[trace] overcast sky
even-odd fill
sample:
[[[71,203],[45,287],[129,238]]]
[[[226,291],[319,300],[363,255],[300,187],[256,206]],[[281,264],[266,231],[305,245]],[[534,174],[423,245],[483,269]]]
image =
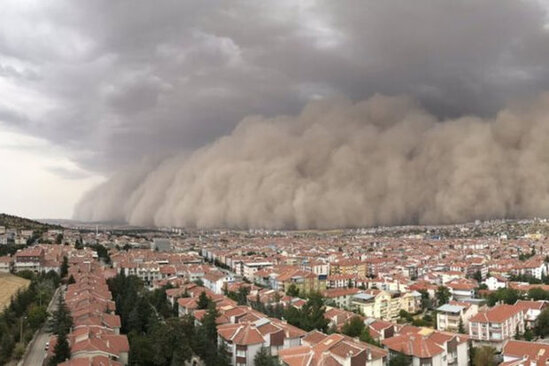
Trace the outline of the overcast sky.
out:
[[[37,218],[70,218],[75,202],[86,191],[115,172],[143,159],[161,158],[174,153],[189,152],[230,132],[244,116],[260,114],[267,117],[297,113],[309,100],[338,96],[360,101],[376,93],[411,96],[439,118],[476,114],[488,118],[509,101],[529,97],[549,88],[549,42],[546,11],[548,1],[488,0],[358,0],[196,1],[104,0],[82,1],[5,0],[0,17],[0,211]]]

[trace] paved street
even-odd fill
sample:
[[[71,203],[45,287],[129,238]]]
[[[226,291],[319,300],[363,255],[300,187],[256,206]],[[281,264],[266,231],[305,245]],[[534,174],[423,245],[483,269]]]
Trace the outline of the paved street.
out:
[[[50,333],[46,331],[45,325],[39,332],[35,340],[25,358],[20,365],[25,366],[41,366],[46,355],[45,346],[48,341],[50,337]],[[60,286],[55,293],[50,303],[48,308],[48,312],[52,313],[57,309],[58,296],[62,293]]]

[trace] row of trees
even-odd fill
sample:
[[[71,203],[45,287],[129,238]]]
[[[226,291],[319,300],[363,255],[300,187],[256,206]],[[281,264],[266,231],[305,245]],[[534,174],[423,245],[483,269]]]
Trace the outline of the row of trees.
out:
[[[22,275],[31,280],[29,287],[16,293],[13,297],[10,304],[0,315],[0,364],[7,364],[10,360],[21,358],[25,350],[25,346],[30,340],[34,332],[42,327],[48,316],[47,310],[47,306],[55,290],[59,283],[59,277],[56,272],[51,271],[46,274],[42,274],[36,275],[31,272],[23,272]]]
[[[58,336],[53,352],[53,356],[49,360],[48,366],[55,366],[63,362],[71,357],[71,351],[68,339],[68,335],[73,325],[73,320],[69,310],[64,301],[62,296],[59,296],[56,310],[53,314],[48,325],[49,331]]]
[[[214,304],[205,294],[201,294],[198,301],[199,307],[207,310],[200,326],[195,327],[194,318],[190,316],[179,318],[166,299],[165,288],[152,291],[147,291],[137,277],[120,274],[108,281],[109,288],[115,300],[117,312],[121,317],[122,323],[122,332],[128,335],[130,346],[129,365],[157,365],[161,366],[178,365],[189,359],[194,355],[200,356],[208,366],[228,366],[230,362],[226,351],[217,344],[217,329],[216,320],[219,315]]]

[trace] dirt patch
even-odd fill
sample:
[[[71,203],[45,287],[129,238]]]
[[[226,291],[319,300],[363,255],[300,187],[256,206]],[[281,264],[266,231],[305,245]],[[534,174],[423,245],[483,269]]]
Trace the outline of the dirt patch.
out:
[[[0,274],[0,311],[2,311],[5,307],[9,305],[12,296],[20,289],[24,289],[28,287],[31,281],[9,274]]]

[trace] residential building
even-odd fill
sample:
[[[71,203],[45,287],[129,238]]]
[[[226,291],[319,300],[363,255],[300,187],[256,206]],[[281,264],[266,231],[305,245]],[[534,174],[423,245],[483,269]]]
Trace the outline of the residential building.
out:
[[[437,331],[427,328],[406,327],[406,330],[390,338],[384,339],[382,343],[389,351],[389,360],[397,354],[402,353],[410,357],[414,366],[467,366],[469,363],[469,350],[468,337],[465,335]]]
[[[469,328],[469,334],[475,346],[480,345],[489,345],[499,350],[505,341],[515,336],[516,332],[523,333],[525,329],[524,315],[524,311],[522,307],[513,305],[505,305],[498,305],[486,311],[480,312],[470,319]]]

